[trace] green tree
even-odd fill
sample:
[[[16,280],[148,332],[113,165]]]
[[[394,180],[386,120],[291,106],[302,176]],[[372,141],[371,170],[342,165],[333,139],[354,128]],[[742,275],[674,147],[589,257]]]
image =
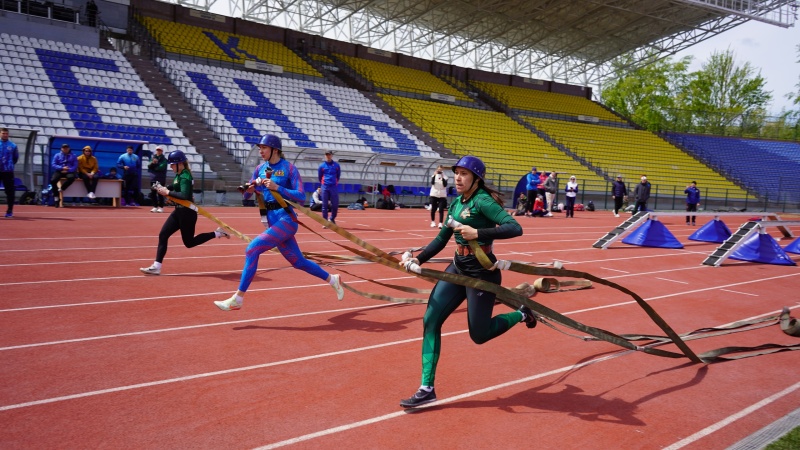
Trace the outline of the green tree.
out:
[[[694,125],[702,132],[717,134],[752,134],[763,122],[767,105],[772,97],[770,92],[765,90],[766,80],[748,62],[738,66],[733,50],[713,53],[707,62],[703,63],[700,71],[690,74],[690,80],[686,90],[687,108],[692,112]]]
[[[613,63],[618,77],[609,81],[603,88],[601,94],[601,101],[607,106],[645,128],[652,131],[682,128],[686,126],[689,115],[683,112],[684,90],[688,80],[688,67],[692,59],[687,57],[675,62],[668,58],[652,61],[634,68],[630,70],[632,55],[624,55]]]

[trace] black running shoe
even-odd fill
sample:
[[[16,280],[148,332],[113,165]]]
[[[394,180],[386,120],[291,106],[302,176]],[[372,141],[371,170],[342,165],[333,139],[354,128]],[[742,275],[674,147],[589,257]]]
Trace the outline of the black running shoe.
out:
[[[412,408],[436,401],[435,389],[433,389],[429,392],[422,389],[419,389],[414,395],[409,398],[401,400],[399,405],[405,408]]]
[[[517,310],[522,313],[523,313],[524,317],[523,321],[528,328],[535,328],[537,324],[537,318],[530,308],[524,305],[523,305]]]

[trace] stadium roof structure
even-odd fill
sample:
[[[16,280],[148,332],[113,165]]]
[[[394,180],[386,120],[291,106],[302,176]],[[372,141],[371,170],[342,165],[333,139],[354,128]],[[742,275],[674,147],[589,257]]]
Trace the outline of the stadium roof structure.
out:
[[[611,71],[611,62],[619,56],[630,53],[633,66],[649,58],[666,57],[751,20],[788,28],[794,25],[798,4],[796,0],[230,0],[224,5],[217,0],[174,0],[181,5],[380,49],[469,68],[587,86],[599,84]]]

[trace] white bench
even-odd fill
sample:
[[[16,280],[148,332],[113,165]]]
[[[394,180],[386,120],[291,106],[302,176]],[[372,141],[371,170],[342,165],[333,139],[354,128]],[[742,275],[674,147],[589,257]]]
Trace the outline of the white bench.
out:
[[[112,206],[117,207],[120,205],[120,199],[122,195],[122,180],[108,179],[99,179],[95,192],[96,198],[112,198]],[[75,181],[64,191],[61,194],[61,199],[57,199],[63,207],[63,197],[77,197],[79,198],[86,197],[88,193],[82,180],[76,177]],[[62,177],[61,182],[67,181]]]

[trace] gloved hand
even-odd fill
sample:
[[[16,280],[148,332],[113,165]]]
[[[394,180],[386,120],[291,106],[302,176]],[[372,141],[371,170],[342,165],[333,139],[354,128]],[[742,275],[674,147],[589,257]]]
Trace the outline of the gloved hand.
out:
[[[456,228],[462,226],[462,224],[454,219],[450,216],[445,220],[445,225],[450,228]]]
[[[507,270],[509,269],[511,265],[511,261],[505,260],[497,260],[493,265],[491,269],[492,270]]]
[[[408,272],[413,272],[418,274],[421,273],[421,269],[419,265],[420,264],[418,259],[413,257],[413,255],[409,250],[402,255],[402,259],[400,265]]]

